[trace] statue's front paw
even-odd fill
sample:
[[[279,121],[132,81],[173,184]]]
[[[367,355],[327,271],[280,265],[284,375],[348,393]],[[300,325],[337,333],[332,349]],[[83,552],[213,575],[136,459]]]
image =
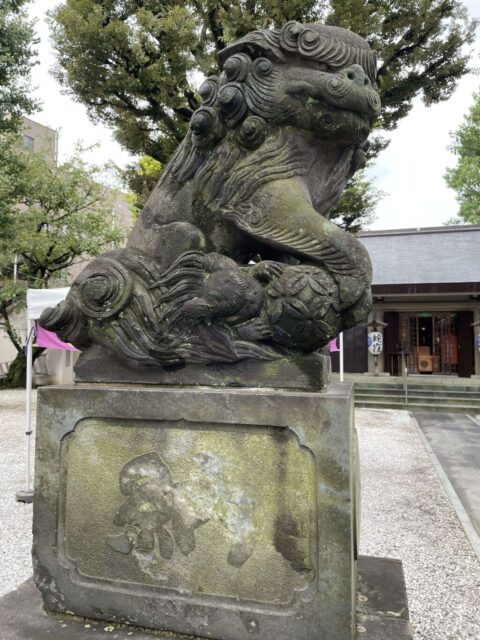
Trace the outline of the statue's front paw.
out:
[[[280,263],[272,261],[266,260],[267,261],[262,261],[252,266],[251,274],[258,280],[263,283],[267,283],[276,278],[280,276],[283,272],[287,265]]]
[[[256,341],[269,340],[272,336],[272,331],[270,326],[265,321],[260,318],[257,318],[245,323],[237,328],[238,337],[244,340]]]

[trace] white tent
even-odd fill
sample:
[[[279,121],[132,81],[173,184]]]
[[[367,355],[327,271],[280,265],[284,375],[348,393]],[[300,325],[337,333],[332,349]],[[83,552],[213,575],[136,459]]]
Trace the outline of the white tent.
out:
[[[69,287],[64,288],[44,289],[27,289],[27,328],[26,351],[27,368],[26,373],[26,400],[25,423],[25,433],[27,437],[26,444],[26,466],[25,489],[17,493],[17,499],[21,501],[31,501],[32,490],[31,475],[31,402],[32,380],[32,359],[34,336],[34,323],[40,316],[44,309],[54,306],[66,298],[69,291]]]
[[[28,319],[35,320],[39,318],[44,309],[55,306],[60,302],[65,299],[70,289],[68,286],[63,288],[41,289],[27,289],[27,309]]]

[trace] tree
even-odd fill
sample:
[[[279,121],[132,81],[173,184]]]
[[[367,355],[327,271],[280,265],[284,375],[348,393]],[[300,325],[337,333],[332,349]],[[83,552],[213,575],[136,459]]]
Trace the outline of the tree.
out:
[[[474,95],[474,103],[465,117],[463,123],[457,131],[452,134],[453,142],[451,149],[458,157],[457,166],[447,169],[445,176],[448,186],[457,191],[457,200],[460,206],[459,213],[460,220],[452,220],[449,224],[459,222],[480,223],[480,93]]]
[[[87,166],[78,154],[68,161],[58,166],[54,165],[41,155],[32,153],[22,148],[18,139],[13,136],[0,137],[0,166],[3,170],[0,182],[0,202],[4,193],[10,209],[4,204],[4,222],[0,242],[0,322],[18,353],[2,386],[19,386],[25,382],[25,357],[21,342],[12,322],[12,314],[24,306],[26,288],[43,288],[73,265],[89,256],[97,255],[120,240],[120,231],[112,227],[111,216],[113,193],[98,181],[100,168]],[[13,276],[13,262],[15,253],[19,257],[18,278],[15,283]],[[41,354],[42,349],[35,349],[34,358]]]
[[[129,196],[133,212],[134,219],[136,219],[143,208],[151,192],[160,178],[163,168],[162,163],[147,155],[145,155],[140,158],[137,165],[131,165],[124,171],[120,170],[120,177],[128,187],[130,192]]]
[[[164,165],[185,134],[191,115],[200,103],[196,90],[198,72],[207,75],[217,70],[216,55],[229,42],[256,28],[277,27],[292,19],[304,22],[319,20],[351,29],[365,37],[379,54],[378,82],[384,108],[378,126],[385,129],[394,129],[400,120],[407,115],[416,96],[421,95],[426,105],[447,99],[455,88],[457,80],[467,71],[468,57],[463,47],[473,41],[475,25],[459,0],[299,0],[243,0],[234,4],[219,0],[196,0],[179,4],[176,0],[125,0],[119,3],[108,0],[65,0],[49,14],[53,41],[57,57],[55,75],[65,90],[86,105],[91,118],[112,127],[119,142],[133,154],[147,154]],[[384,144],[377,140],[369,155],[374,155]]]
[[[32,99],[29,78],[30,69],[35,64],[36,52],[34,48],[38,41],[34,36],[33,23],[27,19],[23,6],[27,4],[28,0],[2,0],[0,6],[0,132],[17,131],[23,115],[32,113],[36,107],[36,102]]]
[[[366,178],[363,172],[358,172],[351,180],[339,201],[332,211],[330,217],[331,220],[346,230],[352,233],[356,233],[366,226],[372,223],[375,219],[375,209],[378,202],[384,195],[381,191],[377,190]]]

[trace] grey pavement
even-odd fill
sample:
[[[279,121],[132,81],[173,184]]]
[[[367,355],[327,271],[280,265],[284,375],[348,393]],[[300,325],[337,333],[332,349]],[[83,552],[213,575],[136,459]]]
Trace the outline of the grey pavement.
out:
[[[415,417],[430,446],[459,498],[477,533],[480,537],[480,423],[472,417],[462,414],[426,413],[415,413]]]
[[[32,505],[16,502],[15,495],[17,491],[25,488],[25,442],[24,427],[25,405],[25,391],[20,389],[13,390],[0,390],[0,596],[9,591],[32,574],[31,548],[32,544]],[[36,390],[33,394],[33,409],[35,408]],[[35,418],[35,414],[32,410],[32,417]]]

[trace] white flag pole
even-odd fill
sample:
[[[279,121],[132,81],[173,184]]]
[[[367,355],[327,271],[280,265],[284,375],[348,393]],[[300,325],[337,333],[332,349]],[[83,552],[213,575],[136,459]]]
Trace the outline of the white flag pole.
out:
[[[32,472],[32,427],[31,423],[32,401],[33,363],[33,345],[35,334],[35,322],[40,316],[43,310],[49,307],[53,307],[60,302],[65,299],[69,291],[69,286],[64,288],[42,289],[27,289],[27,329],[26,352],[26,395],[25,418],[26,452],[25,489],[16,492],[16,501],[29,503],[33,501]]]
[[[28,317],[27,322],[26,362],[26,398],[25,417],[24,422],[26,439],[25,460],[26,467],[25,472],[25,489],[17,492],[16,497],[16,501],[28,503],[33,502],[33,492],[31,484],[31,444],[32,428],[31,424],[32,376],[33,344],[34,338],[34,321]]]

